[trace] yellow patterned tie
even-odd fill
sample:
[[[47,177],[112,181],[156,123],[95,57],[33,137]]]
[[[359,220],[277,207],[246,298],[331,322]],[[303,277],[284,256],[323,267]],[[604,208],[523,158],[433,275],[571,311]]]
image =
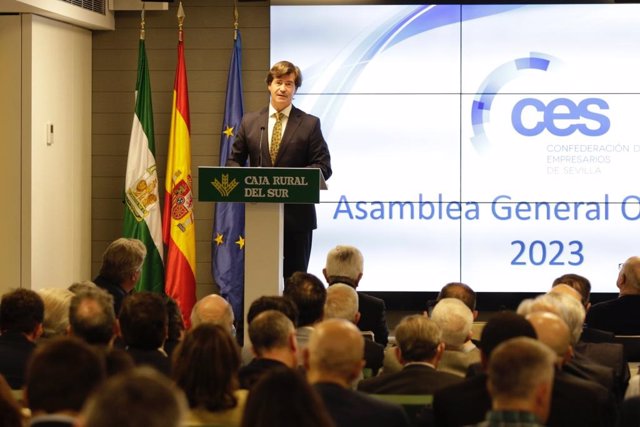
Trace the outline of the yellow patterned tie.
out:
[[[275,160],[278,152],[281,140],[282,134],[282,113],[276,111],[275,115],[276,117],[276,121],[273,127],[271,144],[270,147],[270,156],[273,164],[275,164]]]

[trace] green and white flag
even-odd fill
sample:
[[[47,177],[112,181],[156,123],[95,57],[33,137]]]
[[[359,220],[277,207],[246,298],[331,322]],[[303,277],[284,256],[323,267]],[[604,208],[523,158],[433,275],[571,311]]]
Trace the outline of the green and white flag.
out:
[[[137,291],[143,290],[164,293],[164,274],[161,211],[159,201],[158,177],[156,167],[153,116],[151,91],[144,37],[142,32],[139,44],[139,52],[135,110],[128,154],[125,187],[124,237],[135,238],[141,240],[147,248],[147,255],[142,270],[140,279],[136,286]]]

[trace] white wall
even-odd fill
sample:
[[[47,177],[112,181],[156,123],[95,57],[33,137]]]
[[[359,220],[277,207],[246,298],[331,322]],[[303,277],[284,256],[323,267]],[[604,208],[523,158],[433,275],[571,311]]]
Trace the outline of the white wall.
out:
[[[31,99],[30,132],[29,140],[22,140],[30,146],[30,169],[31,177],[30,188],[26,190],[31,192],[30,220],[31,286],[35,290],[44,287],[66,287],[74,281],[90,279],[91,228],[91,54],[92,40],[90,31],[34,15],[23,15],[23,31],[30,26],[31,38],[29,46],[23,46],[23,61],[30,61],[30,94],[22,93]],[[49,121],[54,124],[54,143],[49,146],[46,142],[46,125]]]
[[[46,287],[66,287],[74,281],[90,279],[91,257],[91,63],[92,36],[90,31],[36,15],[24,14],[11,16],[0,16],[0,60],[2,72],[0,83],[0,126],[3,130],[3,142],[0,146],[0,175],[4,184],[4,201],[0,216],[0,293],[17,286],[35,289]],[[54,124],[54,143],[48,147],[46,141],[46,125],[49,121]]]
[[[16,287],[20,285],[21,215],[21,180],[20,157],[21,123],[21,61],[21,42],[20,15],[1,15],[0,20],[0,75],[0,125],[3,140],[0,146],[0,180],[3,184],[3,201],[0,211],[0,293],[7,289]]]

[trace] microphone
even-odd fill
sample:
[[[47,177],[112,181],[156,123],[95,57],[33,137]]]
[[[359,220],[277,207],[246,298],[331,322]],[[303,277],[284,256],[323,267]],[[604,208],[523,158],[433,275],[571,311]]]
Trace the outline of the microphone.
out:
[[[260,129],[259,149],[259,167],[262,167],[262,145],[263,135],[265,128],[263,125]]]

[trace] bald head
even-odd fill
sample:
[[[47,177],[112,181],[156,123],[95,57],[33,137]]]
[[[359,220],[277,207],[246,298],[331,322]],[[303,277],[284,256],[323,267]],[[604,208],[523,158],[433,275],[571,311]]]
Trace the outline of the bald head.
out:
[[[309,371],[311,380],[326,379],[334,379],[344,385],[348,385],[358,377],[363,366],[364,350],[364,340],[358,328],[351,322],[341,319],[330,319],[318,323],[311,334],[306,352],[306,366]]]
[[[618,277],[617,284],[620,290],[620,295],[640,294],[640,257],[636,256],[627,259],[621,268]]]
[[[548,312],[537,311],[529,314],[525,318],[533,325],[539,340],[553,350],[559,360],[564,359],[570,350],[570,331],[567,325],[558,315]]]
[[[229,303],[223,298],[216,294],[211,294],[198,301],[193,308],[191,316],[192,329],[202,323],[210,323],[219,325],[225,327],[230,332],[232,332],[233,328],[234,317],[232,309]]]
[[[325,318],[329,319],[334,318],[338,318],[350,321],[356,324],[359,319],[358,309],[359,311],[358,296],[354,288],[345,284],[338,283],[331,286],[327,289],[327,298],[325,304]]]

